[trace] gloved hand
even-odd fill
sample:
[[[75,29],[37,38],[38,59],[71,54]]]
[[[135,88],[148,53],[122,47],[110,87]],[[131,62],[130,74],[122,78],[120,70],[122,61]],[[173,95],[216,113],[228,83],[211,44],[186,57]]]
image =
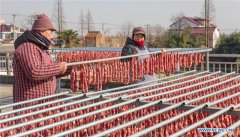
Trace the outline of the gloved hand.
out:
[[[59,63],[60,69],[60,74],[64,74],[65,73],[67,69],[67,66],[66,62],[61,62]]]
[[[166,51],[166,49],[164,48],[162,48],[162,52],[165,53]]]

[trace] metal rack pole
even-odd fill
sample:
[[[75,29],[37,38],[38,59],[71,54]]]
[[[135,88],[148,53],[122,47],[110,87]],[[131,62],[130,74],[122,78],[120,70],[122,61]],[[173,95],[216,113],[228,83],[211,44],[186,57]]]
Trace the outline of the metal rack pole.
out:
[[[82,94],[78,95],[70,97],[57,100],[47,102],[40,104],[39,104],[32,106],[27,107],[14,110],[8,112],[0,113],[0,117],[1,116],[9,114],[16,113],[21,111],[25,111],[26,110],[35,108],[44,106],[49,105],[56,103],[58,103],[64,101],[65,101],[76,98],[83,97],[85,96],[85,94]]]
[[[222,99],[227,100],[235,97],[240,96],[240,92],[238,92],[236,93],[223,98]],[[211,104],[212,106],[217,104],[221,102],[222,102],[221,99],[220,100],[214,101],[215,102]],[[239,83],[238,85],[240,85]],[[223,90],[223,92],[224,92],[224,91]]]
[[[206,70],[209,70],[209,52],[207,52],[206,55]]]
[[[90,137],[101,137],[111,133],[115,131],[117,131],[124,128],[129,126],[140,122],[147,119],[160,114],[172,109],[176,108],[184,104],[184,102],[180,102],[182,103],[178,103],[167,107],[160,110],[144,116],[139,118],[126,123],[120,124],[122,125],[117,126],[105,131],[99,133],[92,136]]]
[[[193,124],[175,133],[170,136],[170,137],[174,137],[179,136],[191,130],[200,126],[206,122],[211,120],[219,116],[220,115],[221,115],[228,111],[233,109],[235,107],[232,105],[228,107],[221,110],[220,111],[213,114]]]
[[[207,52],[212,51],[212,49],[210,48],[205,49],[197,48],[186,49],[182,48],[180,53],[178,54],[183,54],[194,53]],[[184,52],[184,50],[185,50],[185,51]]]
[[[54,56],[55,57],[51,57],[53,58],[55,63],[57,63],[58,62],[56,53],[56,49],[54,48],[49,50],[50,54]],[[60,93],[61,85],[61,78],[57,78],[56,81],[57,82],[56,89],[56,93]]]
[[[229,98],[224,98],[220,99],[221,101],[208,102],[199,106],[197,106],[191,109],[176,116],[161,122],[161,123],[155,125],[151,127],[141,131],[129,137],[141,136],[156,129],[165,125],[172,122],[177,120],[184,116],[185,116],[193,112],[195,112],[192,110],[196,109],[195,111],[200,110],[198,109],[197,108],[203,109],[201,108],[208,107],[209,107],[216,104],[215,102],[222,102],[227,100]],[[209,116],[211,116],[208,121],[230,110],[235,109],[240,107],[240,104],[234,106],[233,105],[224,109],[220,110],[212,115]],[[205,121],[204,124],[206,121],[205,122],[206,117],[205,119],[199,121],[193,125],[195,127],[193,128],[200,126],[201,124],[200,125],[198,124],[202,121]],[[186,104],[192,103],[191,99],[190,101],[186,102]],[[180,136],[181,134],[179,135],[177,134],[171,137]],[[184,129],[184,131],[190,127],[192,127],[192,125]],[[188,131],[184,132],[185,133]],[[181,131],[183,131],[182,129]]]
[[[135,124],[139,122],[147,119],[162,113],[175,108],[180,106],[183,105],[189,104],[193,102],[193,101],[193,100],[191,100],[187,101],[188,102],[184,101],[176,104],[171,105],[165,108],[160,110],[147,115],[137,119],[129,122],[110,129],[99,133],[99,134],[94,135],[91,137],[99,137],[109,134],[113,132],[129,126]],[[224,101],[233,97],[239,96],[240,95],[240,91],[239,93],[234,94],[223,99],[224,100],[220,100],[214,101],[212,104],[211,102],[211,106],[212,106],[219,103]],[[194,101],[196,101],[200,100],[203,98],[198,98],[194,100]],[[167,102],[168,100],[169,99],[165,99],[164,102]],[[206,95],[202,97],[204,97],[205,98],[209,96],[207,95]],[[225,90],[224,90],[222,91],[227,91]]]
[[[2,132],[10,130],[24,126],[31,124],[32,124],[43,121],[57,117],[66,115],[71,113],[75,113],[75,112],[90,108],[96,106],[97,106],[110,102],[116,101],[120,99],[121,98],[115,98],[111,99],[102,101],[92,104],[84,106],[80,108],[77,108],[73,109],[63,112],[55,114],[41,118],[30,121],[24,122],[26,123],[21,123],[16,125],[10,126],[3,129],[0,129],[0,132]]]
[[[210,82],[223,77],[227,75],[225,75],[223,76],[217,77],[206,81],[191,85],[191,86],[184,87],[169,91],[165,92],[164,92],[150,96],[149,96],[144,99],[148,99],[156,97],[163,95],[165,95],[171,93],[172,93],[183,90],[183,89],[187,89],[193,87],[204,84],[205,83]],[[208,89],[210,87],[206,87],[198,90],[196,91],[200,91],[204,89]],[[144,94],[147,93],[145,92],[141,93]],[[151,91],[158,91],[154,89],[154,90]],[[131,95],[129,96],[133,96],[135,95]],[[139,94],[140,94],[140,93],[136,93]],[[224,82],[226,82],[225,80]],[[150,91],[146,91],[148,92]]]
[[[240,76],[224,81],[221,82],[207,87],[200,89],[190,92],[186,93],[176,96],[166,99],[168,101],[175,100],[175,99],[183,97],[189,95],[202,91],[206,89],[207,89],[220,85],[233,80],[237,78],[240,78]],[[202,99],[218,94],[222,92],[224,92],[228,90],[236,87],[240,85],[240,84],[238,84],[231,87],[228,87],[222,90],[217,91],[209,94],[206,96],[196,98],[199,99],[199,98]],[[195,99],[191,100],[192,102],[196,102],[193,100]]]
[[[64,48],[56,49],[55,48],[56,52],[65,52],[80,51],[86,51],[84,52],[89,51],[104,52],[108,51],[111,52],[120,52],[121,50],[121,48],[107,48],[107,50],[104,50],[101,46],[100,48],[98,47],[85,47],[83,48]],[[211,51],[213,50],[210,48],[177,48],[181,50],[181,54],[182,52],[185,53],[197,53]],[[152,50],[150,47],[150,51],[155,51],[157,50]],[[166,48],[166,50],[171,49],[173,48]],[[114,50],[111,50],[112,49]]]
[[[70,122],[83,118],[96,114],[106,111],[116,108],[129,104],[133,103],[139,100],[137,99],[133,100],[131,100],[117,104],[113,106],[107,107],[100,110],[95,111],[88,113],[78,116],[70,118],[69,119],[57,122],[50,125],[45,125],[47,126],[37,128],[26,132],[18,133],[20,134],[15,134],[14,137],[20,137],[24,136],[40,131],[51,128],[57,126],[64,124],[68,122]],[[62,113],[61,114],[62,116]]]
[[[147,133],[152,131],[169,123],[171,123],[171,122],[181,118],[182,117],[192,113],[201,109],[205,107],[208,103],[205,103],[205,104],[198,106],[190,110],[180,114],[174,117],[161,122],[161,123],[154,125],[148,128],[137,133],[130,136],[128,137],[136,137],[144,135]]]
[[[146,104],[143,105],[129,110],[116,114],[112,116],[108,117],[107,118],[96,121],[93,122],[79,127],[74,128],[70,130],[59,133],[52,136],[53,137],[63,136],[77,131],[82,130],[95,125],[111,120],[122,116],[136,111],[149,107],[153,106],[159,103],[159,101],[154,101],[156,102],[153,102]]]
[[[171,76],[163,78],[161,78],[157,80],[150,81],[138,83],[130,85],[120,87],[109,89],[96,92],[85,93],[87,94],[87,96],[92,95],[103,93],[104,93],[112,91],[124,89],[133,87],[141,85],[150,83],[158,81],[166,80],[174,77],[177,77],[191,73],[196,72],[196,70],[192,70],[194,71],[185,72],[180,74],[178,74]],[[195,74],[191,75],[191,76],[202,74],[202,72]],[[206,71],[204,72],[208,72],[210,71]]]
[[[220,72],[216,72],[211,74],[206,75],[193,79],[179,83],[167,86],[154,89],[143,92],[141,92],[127,96],[130,97],[128,98],[133,97],[139,95],[140,95],[153,92],[156,91],[164,89],[175,86],[191,82],[192,81],[198,80],[202,78],[211,76],[216,74]],[[167,92],[164,92],[150,96],[149,96],[144,99],[147,99],[161,95],[165,95],[166,94],[171,93],[182,90],[183,89],[189,88],[187,87],[181,87],[183,88],[178,88],[178,89]],[[203,82],[196,84],[195,84],[190,87],[194,87],[194,85],[198,85],[202,83],[204,83],[207,81]]]
[[[236,104],[238,105],[233,106],[233,109],[237,109],[240,108],[240,104]]]
[[[47,99],[60,96],[65,95],[71,93],[69,92],[61,92],[63,93],[53,94],[55,95],[46,96],[42,97],[29,100],[24,101],[11,104],[0,106],[0,110],[6,108],[15,106],[24,104],[29,103],[36,101],[44,100]]]
[[[109,58],[100,59],[94,60],[85,61],[77,62],[67,63],[67,66],[71,66],[85,64],[95,63],[109,61],[121,59],[125,59],[128,58],[141,56],[145,55],[158,54],[163,52],[161,51],[157,51],[153,52],[140,54],[136,54],[132,55],[124,56]],[[166,52],[174,51],[178,51],[182,48],[174,48],[176,49],[167,50]]]
[[[130,91],[133,91],[146,88],[152,87],[167,83],[172,82],[180,80],[179,79],[175,79],[173,80],[164,82],[155,84],[147,85],[149,86],[144,86],[128,90],[122,91],[123,92],[111,93],[107,94],[107,96],[111,96],[119,94],[126,93]],[[163,87],[158,88],[151,90],[146,91],[148,92],[142,92],[136,94],[144,94],[150,92],[157,91],[157,90],[166,88],[182,84],[189,82],[189,81],[185,82],[177,83],[176,84]],[[210,74],[206,75],[200,77],[202,78],[210,75],[214,75],[213,74]],[[191,76],[187,76],[187,78],[189,77],[195,76],[195,74]],[[179,78],[182,79],[186,78],[186,77],[182,78]],[[216,74],[220,72],[216,72],[215,72]],[[198,79],[200,78],[196,78],[194,79]],[[135,93],[134,96],[136,95]],[[191,79],[190,81],[192,81]],[[129,97],[131,97],[130,95]]]
[[[67,63],[67,66],[71,66],[85,64],[96,63],[100,62],[109,61],[120,59],[124,59],[128,58],[141,56],[145,55],[158,54],[163,52],[161,51],[154,51],[154,52],[139,54],[130,55],[126,56],[115,57],[111,58],[107,58],[95,60],[91,60],[87,61],[77,62]],[[194,50],[196,51],[181,51],[181,48],[177,48],[173,49],[170,49],[165,52],[169,52],[174,51],[180,52],[178,51],[182,52],[180,54],[192,53],[196,53],[199,51]],[[212,50],[208,49],[206,50],[202,51],[204,50],[202,50],[198,52],[210,51]]]
[[[101,98],[101,96],[94,96],[96,97],[87,98],[80,100],[72,102],[65,103],[62,105],[57,106],[44,109],[37,111],[35,111],[21,115],[17,115],[17,116],[6,119],[1,120],[0,123],[0,124],[3,123],[8,122],[14,120],[15,120],[26,117],[34,115],[39,114],[50,111],[66,107],[77,104],[93,100]],[[111,98],[110,101],[112,101]]]
[[[219,103],[227,100],[231,98],[239,95],[239,93],[234,93],[236,94],[233,94],[227,97],[223,98],[220,99],[213,102],[211,102],[210,106],[213,106]],[[194,101],[196,101],[201,100],[201,98],[198,98],[194,99]],[[192,100],[189,100],[187,103],[189,104],[193,102]],[[204,95],[206,96],[202,96],[206,98],[207,96],[208,98],[208,95]],[[225,91],[224,89],[223,91]],[[208,107],[209,107],[209,106],[208,105]],[[237,107],[237,106],[236,105],[236,107]]]

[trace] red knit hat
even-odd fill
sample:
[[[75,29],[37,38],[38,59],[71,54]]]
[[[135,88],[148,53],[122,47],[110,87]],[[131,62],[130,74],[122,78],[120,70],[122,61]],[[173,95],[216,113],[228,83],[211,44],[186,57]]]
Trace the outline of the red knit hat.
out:
[[[39,31],[51,30],[56,31],[56,30],[53,25],[52,23],[46,14],[40,14],[35,16],[37,17],[37,18],[34,22],[32,26],[32,30]]]

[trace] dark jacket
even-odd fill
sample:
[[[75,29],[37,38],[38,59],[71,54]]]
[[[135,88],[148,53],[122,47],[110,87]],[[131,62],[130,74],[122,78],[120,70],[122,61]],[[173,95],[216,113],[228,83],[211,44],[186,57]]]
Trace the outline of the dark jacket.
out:
[[[122,51],[121,55],[124,56],[136,54],[142,54],[149,53],[149,49],[145,46],[147,45],[141,46],[137,46],[133,40],[129,38],[127,38],[126,42],[122,50]],[[157,77],[155,73],[152,75],[143,75],[143,77],[141,79],[137,79],[139,80],[133,82],[132,84],[137,83],[139,83],[149,81],[157,80]],[[140,61],[150,57],[150,55],[142,55],[137,57],[137,61]],[[131,58],[126,58],[128,59],[123,59],[120,61],[131,61]],[[135,86],[137,87],[141,87],[145,85],[138,85],[140,86]],[[155,84],[158,82],[153,82],[150,84]],[[132,76],[131,75],[132,71],[131,73],[130,71],[130,80]],[[131,69],[129,70],[131,71]]]
[[[137,48],[140,50],[146,50],[146,45],[139,47],[141,46],[136,46],[135,42],[130,38],[128,37],[126,40],[126,41],[121,53],[121,56],[126,56],[136,54],[138,53],[136,49]],[[131,59],[132,58],[129,58],[125,59],[120,60],[122,61],[130,61]]]

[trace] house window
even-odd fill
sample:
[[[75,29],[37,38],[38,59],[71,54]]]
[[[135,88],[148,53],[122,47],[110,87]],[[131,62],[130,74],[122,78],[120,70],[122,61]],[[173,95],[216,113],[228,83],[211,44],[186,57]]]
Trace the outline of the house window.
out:
[[[5,39],[8,40],[13,38],[13,33],[9,33],[11,34],[5,34]]]

